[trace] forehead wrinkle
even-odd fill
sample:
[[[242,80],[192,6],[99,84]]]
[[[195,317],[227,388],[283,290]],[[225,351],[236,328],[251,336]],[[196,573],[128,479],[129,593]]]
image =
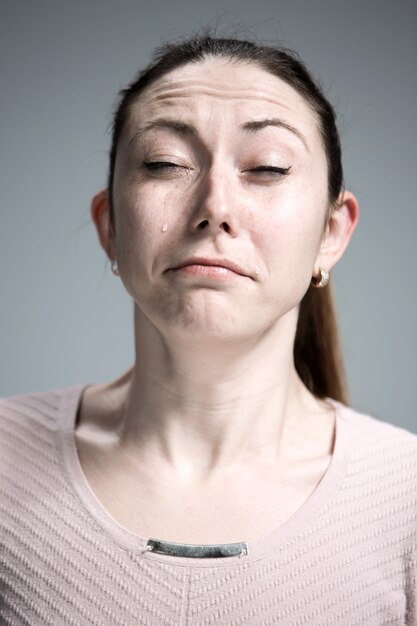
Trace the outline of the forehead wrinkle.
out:
[[[217,79],[212,79],[206,75],[201,79],[195,76],[187,79],[167,80],[161,80],[149,86],[148,91],[158,94],[162,92],[183,91],[187,93],[193,90],[203,90],[216,91],[222,94],[225,90],[236,91],[236,87],[223,78]],[[290,85],[278,77],[266,74],[267,80],[267,84],[264,88],[264,92],[276,93],[277,89],[283,89],[292,93],[296,96],[300,94]],[[242,90],[254,91],[254,82],[240,79],[237,91]],[[263,92],[258,89],[256,92],[258,94]]]
[[[176,105],[175,100],[179,101],[188,99],[197,96],[205,96],[222,100],[237,101],[241,100],[260,101],[268,102],[291,111],[291,107],[279,100],[258,93],[252,94],[233,91],[226,92],[223,90],[207,90],[207,89],[202,92],[193,93],[188,90],[173,90],[167,93],[156,94],[150,97],[146,104],[159,104],[163,103],[171,107]]]
[[[238,88],[231,86],[224,82],[219,86],[217,80],[210,81],[210,78],[198,79],[194,78],[178,80],[174,82],[168,81],[159,82],[150,86],[143,96],[144,103],[160,103],[162,99],[170,106],[170,100],[206,96],[216,98],[223,100],[263,100],[279,106],[286,109],[291,110],[295,105],[300,103],[307,108],[309,108],[302,97],[289,85],[283,81],[280,81],[281,85],[272,84],[263,89],[254,89],[253,83],[248,82]],[[293,106],[290,106],[277,97],[277,90],[280,88],[287,92],[290,100],[294,102]],[[271,77],[274,80],[281,80],[276,77]]]

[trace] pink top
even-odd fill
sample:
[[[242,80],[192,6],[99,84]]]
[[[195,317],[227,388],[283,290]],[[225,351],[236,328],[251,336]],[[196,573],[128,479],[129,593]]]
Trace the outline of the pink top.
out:
[[[336,411],[336,437],[332,461],[317,488],[290,519],[262,538],[247,543],[247,550],[233,556],[174,556],[149,550],[149,537],[138,537],[117,523],[102,506],[89,487],[78,459],[74,433],[77,410],[83,386],[0,399],[0,623],[14,626],[27,625],[117,626],[121,625],[172,626],[256,626],[289,625],[346,626],[417,626],[417,434],[355,411],[331,399]]]

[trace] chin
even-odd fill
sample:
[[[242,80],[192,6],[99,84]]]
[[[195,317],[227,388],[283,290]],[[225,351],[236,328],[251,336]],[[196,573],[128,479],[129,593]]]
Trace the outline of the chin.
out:
[[[227,319],[219,312],[216,317],[188,315],[182,316],[169,324],[166,329],[168,333],[193,341],[211,341],[220,340],[222,341],[242,339],[247,333],[247,329],[241,328],[238,320],[234,319]]]

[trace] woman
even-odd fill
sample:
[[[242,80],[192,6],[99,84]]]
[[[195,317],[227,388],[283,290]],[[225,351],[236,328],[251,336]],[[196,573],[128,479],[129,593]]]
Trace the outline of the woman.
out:
[[[117,381],[4,399],[0,410],[4,444],[2,454],[2,619],[6,624],[223,624],[416,624],[416,587],[417,437],[410,432],[348,408],[329,286],[329,273],[345,251],[358,220],[358,202],[352,193],[343,189],[339,139],[333,110],[297,56],[286,50],[205,35],[161,48],[151,63],[122,94],[114,121],[108,187],[93,198],[92,215],[102,246],[135,305],[135,364]]]

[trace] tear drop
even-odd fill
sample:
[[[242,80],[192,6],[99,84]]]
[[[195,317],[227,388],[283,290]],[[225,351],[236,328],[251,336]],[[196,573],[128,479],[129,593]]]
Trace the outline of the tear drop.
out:
[[[164,232],[168,231],[167,230],[168,225],[166,221],[163,224],[161,231]]]

